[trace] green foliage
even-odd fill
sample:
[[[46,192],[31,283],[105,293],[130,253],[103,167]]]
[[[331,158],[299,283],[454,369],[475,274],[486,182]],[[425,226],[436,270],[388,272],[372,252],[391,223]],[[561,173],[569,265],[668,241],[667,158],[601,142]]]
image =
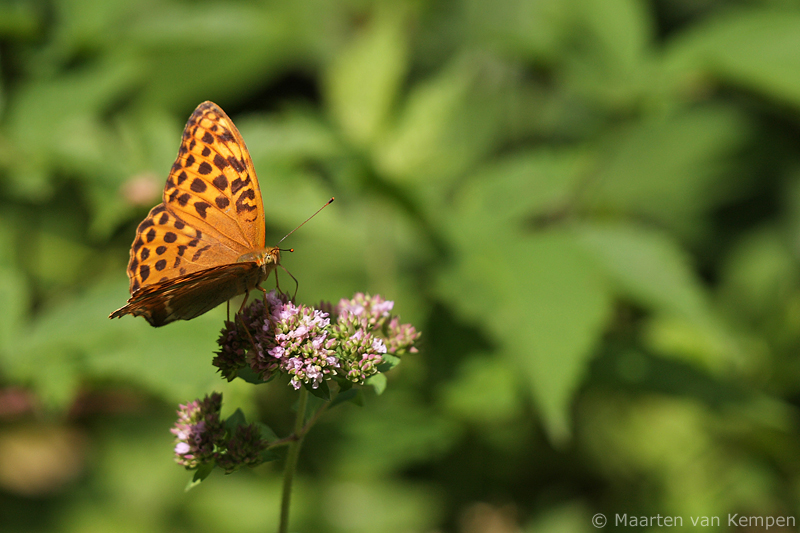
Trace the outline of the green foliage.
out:
[[[268,245],[275,242],[333,195],[337,201],[287,240],[283,263],[299,281],[298,300],[310,304],[368,291],[395,301],[394,312],[423,332],[419,354],[404,354],[402,366],[368,381],[372,388],[344,390],[302,444],[291,528],[298,531],[590,531],[593,514],[672,515],[792,515],[800,504],[800,428],[796,423],[800,375],[800,162],[796,147],[800,98],[800,12],[794,2],[587,0],[414,1],[158,2],[16,0],[0,5],[0,468],[0,530],[261,531],[277,523],[280,461],[210,481],[184,495],[185,472],[172,463],[170,427],[175,406],[219,389],[241,419],[263,422],[262,435],[290,434],[296,393],[279,378],[260,388],[221,379],[210,366],[225,307],[193,320],[154,330],[139,318],[106,319],[127,297],[126,262],[135,227],[158,199],[176,152],[183,123],[200,101],[215,100],[236,122],[255,160],[266,207]],[[381,371],[397,364],[385,357]]]

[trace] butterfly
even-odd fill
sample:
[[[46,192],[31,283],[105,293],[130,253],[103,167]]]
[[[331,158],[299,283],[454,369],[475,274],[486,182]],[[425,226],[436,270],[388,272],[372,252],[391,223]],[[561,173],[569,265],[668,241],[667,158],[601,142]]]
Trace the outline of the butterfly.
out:
[[[209,100],[198,106],[187,121],[177,158],[168,176],[161,203],[153,208],[137,228],[127,269],[131,295],[126,305],[110,314],[109,318],[121,317],[127,314],[144,317],[154,328],[179,320],[191,320],[237,295],[256,289],[280,263],[280,248],[265,246],[265,219],[260,188],[249,152],[237,128],[222,109]]]

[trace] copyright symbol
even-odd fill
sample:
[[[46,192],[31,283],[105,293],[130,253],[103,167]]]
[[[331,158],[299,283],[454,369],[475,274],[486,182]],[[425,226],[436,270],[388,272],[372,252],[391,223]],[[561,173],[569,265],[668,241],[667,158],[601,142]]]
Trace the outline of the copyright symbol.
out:
[[[598,513],[593,516],[592,520],[592,524],[597,528],[602,528],[606,525],[607,521],[605,515],[601,513]]]

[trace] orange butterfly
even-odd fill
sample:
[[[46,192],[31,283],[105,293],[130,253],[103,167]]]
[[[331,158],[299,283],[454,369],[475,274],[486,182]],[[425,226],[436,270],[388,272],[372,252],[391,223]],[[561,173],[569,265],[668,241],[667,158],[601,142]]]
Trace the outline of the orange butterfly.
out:
[[[265,220],[260,189],[251,158],[239,131],[222,109],[212,102],[206,101],[198,106],[186,124],[177,158],[167,179],[162,200],[138,226],[127,270],[132,295],[126,305],[112,313],[109,319],[126,315],[143,316],[153,326],[158,327],[180,319],[187,320],[197,317],[233,297],[259,287],[280,262],[279,247],[265,247]]]

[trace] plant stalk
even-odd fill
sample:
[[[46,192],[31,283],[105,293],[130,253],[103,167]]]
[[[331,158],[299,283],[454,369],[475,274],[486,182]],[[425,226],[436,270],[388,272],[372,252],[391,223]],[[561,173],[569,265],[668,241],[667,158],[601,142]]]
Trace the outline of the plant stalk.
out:
[[[288,533],[288,527],[291,497],[291,492],[293,479],[297,464],[302,441],[305,434],[303,430],[308,394],[306,387],[301,387],[294,429],[294,436],[297,438],[289,445],[286,462],[283,483],[282,497],[279,530],[279,533]]]

